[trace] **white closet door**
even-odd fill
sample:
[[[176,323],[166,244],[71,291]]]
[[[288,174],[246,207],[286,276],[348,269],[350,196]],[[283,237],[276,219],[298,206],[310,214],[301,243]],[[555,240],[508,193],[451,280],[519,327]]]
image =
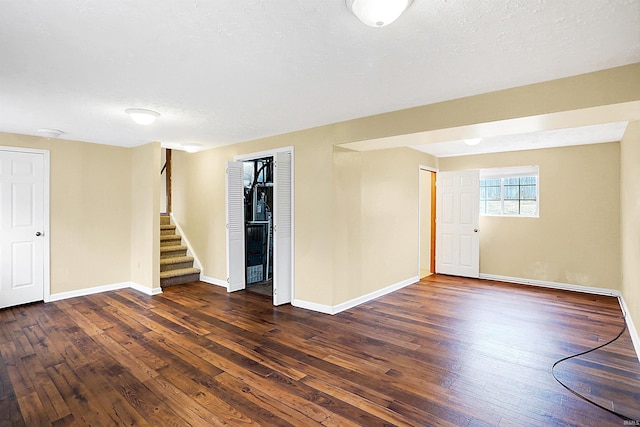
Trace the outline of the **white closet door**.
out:
[[[44,254],[46,238],[44,234],[45,222],[44,192],[45,182],[44,166],[45,162],[43,154],[0,150],[0,309],[6,307],[37,301],[44,300],[44,269],[45,261]]]
[[[436,273],[479,278],[479,170],[471,171],[441,172],[437,173],[436,227]]]
[[[273,281],[274,287],[273,296],[274,306],[292,302],[292,281],[293,275],[292,252],[293,245],[292,214],[292,165],[291,152],[277,152],[274,157],[274,210],[273,214],[274,220],[273,230],[274,276]]]
[[[243,167],[243,162],[227,162],[226,187],[226,202],[227,208],[226,212],[227,240],[227,273],[228,291],[232,292],[244,289],[246,284],[245,273],[244,208]]]

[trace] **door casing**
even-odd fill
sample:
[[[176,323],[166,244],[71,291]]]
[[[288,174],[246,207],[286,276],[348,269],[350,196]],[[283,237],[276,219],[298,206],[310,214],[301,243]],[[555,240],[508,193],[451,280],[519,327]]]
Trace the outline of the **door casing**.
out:
[[[429,262],[429,270],[432,274],[436,272],[436,185],[437,169],[428,166],[420,165],[419,168],[419,222],[418,226],[419,232],[419,239],[418,246],[419,250],[418,257],[418,274],[420,275],[423,266],[422,259],[422,249],[425,244],[423,237],[424,231],[422,227],[426,221],[424,218],[429,217],[430,236],[429,247],[429,253],[430,257]],[[424,203],[423,197],[425,197],[425,190],[422,185],[423,184],[422,173],[429,173],[430,199],[428,203]],[[428,204],[430,209],[426,213],[422,208]]]

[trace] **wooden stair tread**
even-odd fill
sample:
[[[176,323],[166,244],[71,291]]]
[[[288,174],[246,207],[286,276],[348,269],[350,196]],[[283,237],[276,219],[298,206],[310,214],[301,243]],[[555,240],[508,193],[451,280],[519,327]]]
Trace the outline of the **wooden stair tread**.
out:
[[[194,274],[199,274],[201,271],[197,268],[183,268],[185,269],[170,270],[162,272],[160,272],[160,279],[168,278],[187,275]]]

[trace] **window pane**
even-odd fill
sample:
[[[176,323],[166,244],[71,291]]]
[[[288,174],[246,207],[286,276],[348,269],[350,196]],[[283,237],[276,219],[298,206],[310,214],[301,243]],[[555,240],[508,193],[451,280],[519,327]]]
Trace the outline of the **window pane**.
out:
[[[518,177],[514,177],[516,178],[504,178],[504,185],[507,186],[516,186],[520,185],[520,178]]]
[[[505,200],[504,203],[504,214],[507,215],[517,215],[520,213],[519,210],[519,201],[517,200]]]
[[[519,186],[517,185],[506,185],[505,183],[504,190],[504,199],[507,200],[518,200],[519,198]]]
[[[527,175],[532,172],[523,172],[524,176],[506,176],[503,178],[486,179],[480,180],[480,212],[485,215],[509,215],[536,216],[538,213],[538,175]],[[508,172],[505,169],[505,176]]]
[[[486,192],[486,199],[491,200],[500,200],[500,186],[496,186],[498,187],[487,187],[485,188]]]
[[[487,201],[486,204],[486,214],[493,215],[501,215],[501,202],[499,201]]]
[[[520,177],[520,184],[525,185],[536,185],[537,181],[537,177],[533,176],[530,176],[526,177]]]
[[[524,185],[520,187],[520,199],[525,200],[536,200],[536,186],[534,185]]]
[[[524,200],[525,201],[521,201],[520,208],[520,215],[535,216],[537,213],[537,203],[536,201],[532,201]]]
[[[500,179],[480,180],[480,214],[497,215],[501,215],[501,183]]]

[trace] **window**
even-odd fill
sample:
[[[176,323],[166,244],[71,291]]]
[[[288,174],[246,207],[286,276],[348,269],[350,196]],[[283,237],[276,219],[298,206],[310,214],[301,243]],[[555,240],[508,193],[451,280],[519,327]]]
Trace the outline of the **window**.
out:
[[[493,215],[538,217],[539,194],[538,187],[539,175],[537,166],[523,167],[480,170],[480,215]]]

